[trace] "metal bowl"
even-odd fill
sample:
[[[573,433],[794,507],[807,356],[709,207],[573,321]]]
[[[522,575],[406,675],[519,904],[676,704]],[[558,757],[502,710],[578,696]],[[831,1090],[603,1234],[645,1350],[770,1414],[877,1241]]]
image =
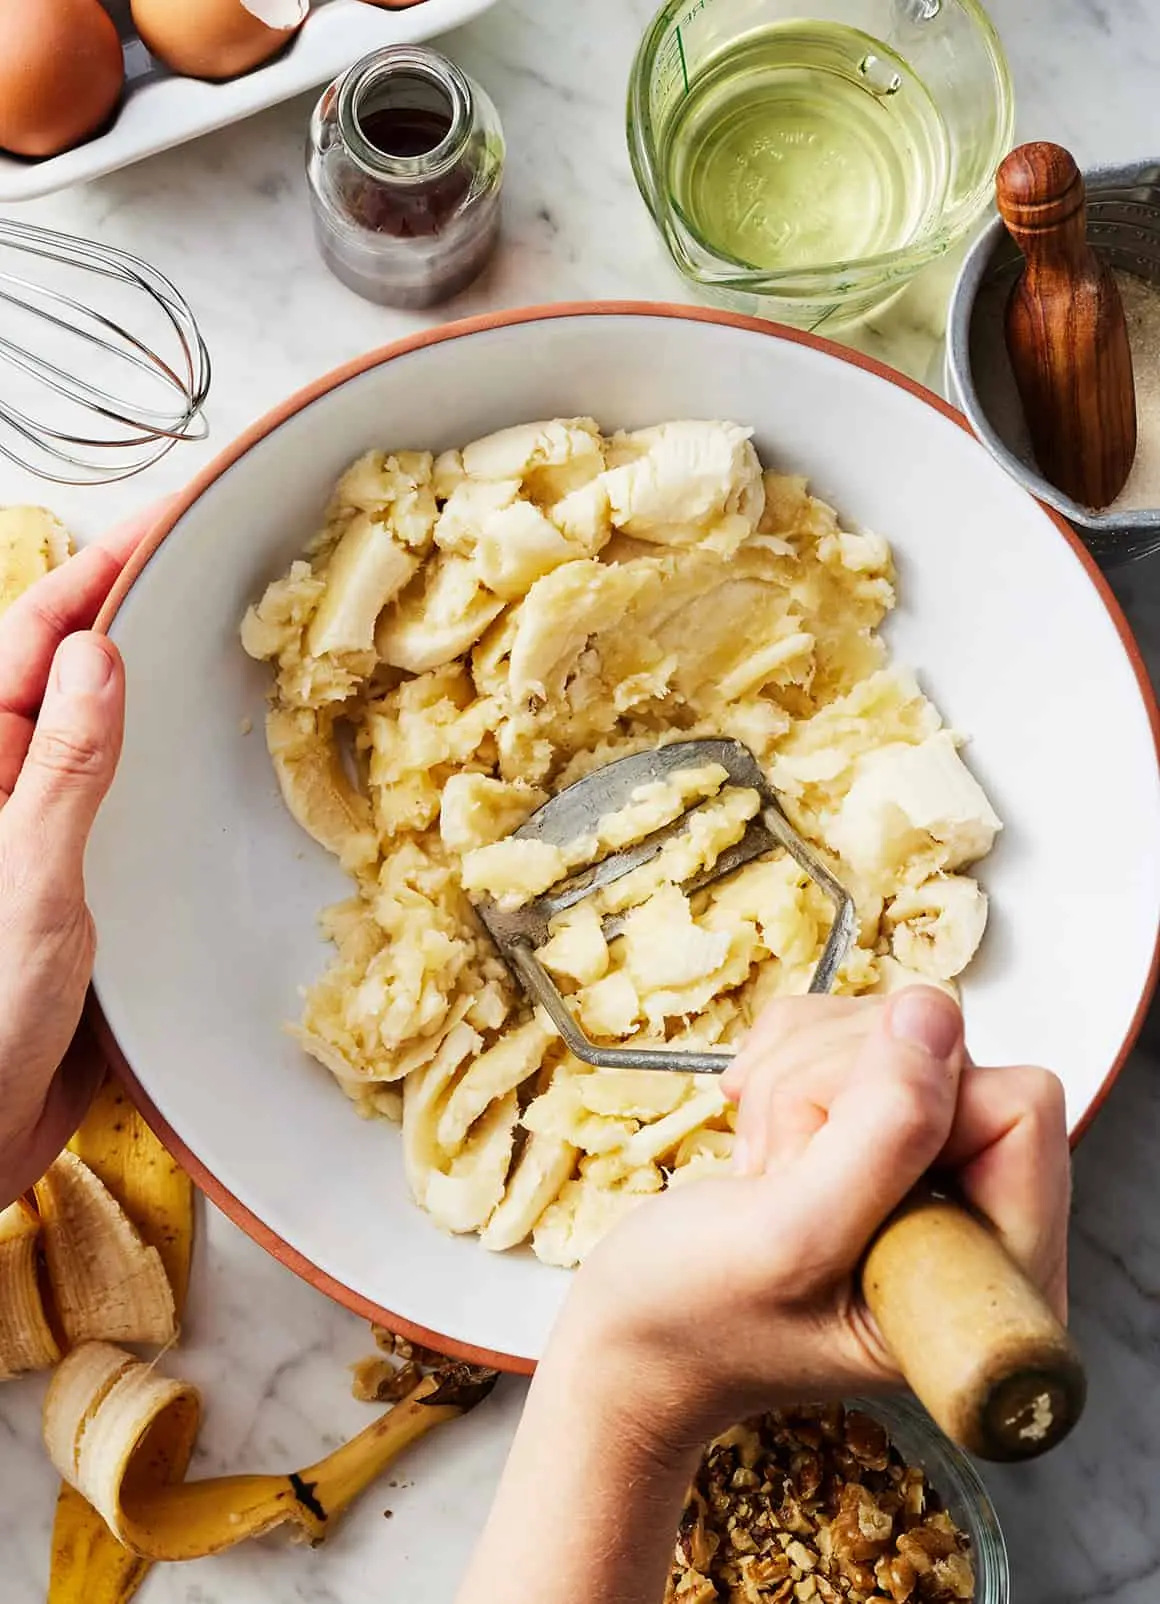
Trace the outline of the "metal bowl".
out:
[[[951,400],[962,409],[979,439],[1012,476],[1039,499],[1065,515],[1101,567],[1110,568],[1160,551],[1160,509],[1096,512],[1073,501],[1043,478],[1035,464],[1003,337],[1002,310],[1022,257],[998,217],[983,230],[966,258],[953,291],[948,326],[947,380]],[[1097,168],[1086,172],[1089,240],[1114,267],[1135,274],[1160,287],[1160,161]]]

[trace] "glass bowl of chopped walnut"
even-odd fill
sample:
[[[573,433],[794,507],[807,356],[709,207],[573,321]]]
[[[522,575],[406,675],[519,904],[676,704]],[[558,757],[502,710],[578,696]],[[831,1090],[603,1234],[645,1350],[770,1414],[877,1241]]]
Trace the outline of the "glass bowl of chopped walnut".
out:
[[[941,1434],[921,1408],[903,1397],[783,1410],[746,1421],[720,1436],[707,1450],[690,1491],[678,1533],[665,1604],[1010,1604],[1009,1571],[1003,1536],[986,1490],[970,1461]]]

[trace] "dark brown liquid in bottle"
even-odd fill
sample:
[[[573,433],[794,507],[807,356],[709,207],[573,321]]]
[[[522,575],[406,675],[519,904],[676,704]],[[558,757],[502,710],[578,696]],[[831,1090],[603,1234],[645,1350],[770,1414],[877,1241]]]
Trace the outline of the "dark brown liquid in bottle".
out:
[[[347,199],[352,217],[371,230],[401,238],[421,238],[436,235],[457,212],[471,186],[471,171],[463,160],[446,171],[402,186],[358,176]],[[365,140],[385,156],[410,160],[430,153],[442,144],[453,126],[449,109],[395,105],[371,109],[359,115],[359,126]]]
[[[360,116],[359,123],[363,135],[371,145],[386,156],[400,158],[414,158],[428,154],[440,145],[451,129],[451,117],[447,114],[433,109],[399,107],[385,107]]]
[[[336,275],[360,294],[386,305],[423,307],[448,299],[476,278],[494,248],[498,230],[502,153],[489,148],[466,87],[457,98],[442,84],[417,73],[399,72],[371,85],[368,94],[354,99],[345,131],[341,114],[337,119],[338,143],[326,143],[318,154],[322,169],[316,219],[322,253]]]

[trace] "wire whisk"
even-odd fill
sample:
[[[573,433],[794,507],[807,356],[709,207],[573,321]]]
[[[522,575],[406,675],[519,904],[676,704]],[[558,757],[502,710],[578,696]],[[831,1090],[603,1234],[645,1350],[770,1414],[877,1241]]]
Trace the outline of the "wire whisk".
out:
[[[41,478],[59,484],[105,484],[127,479],[150,467],[180,442],[203,440],[209,431],[202,411],[211,383],[210,355],[189,305],[170,280],[144,260],[102,244],[28,224],[0,218],[0,455]],[[36,259],[32,269],[17,257]]]

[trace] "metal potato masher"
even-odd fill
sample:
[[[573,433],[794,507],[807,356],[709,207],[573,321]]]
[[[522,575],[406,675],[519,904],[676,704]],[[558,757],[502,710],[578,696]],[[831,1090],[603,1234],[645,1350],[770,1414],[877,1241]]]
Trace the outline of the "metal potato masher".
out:
[[[514,832],[514,839],[544,842],[563,848],[593,835],[601,818],[627,807],[640,786],[670,779],[680,770],[719,764],[731,785],[756,790],[761,801],[760,813],[749,822],[741,839],[682,889],[693,893],[780,847],[820,886],[835,907],[835,916],[811,983],[810,992],[828,992],[853,939],[857,922],[853,900],[805,840],[792,828],[754,755],[738,741],[697,738],[615,760],[561,791]],[[684,830],[689,809],[673,822],[638,842],[569,877],[523,907],[510,911],[483,897],[475,906],[490,935],[532,999],[545,1009],[571,1052],[581,1061],[598,1066],[722,1074],[732,1060],[731,1053],[605,1046],[593,1042],[581,1029],[536,950],[548,939],[550,922],[560,914],[658,856],[665,844]],[[623,929],[622,915],[609,915],[601,922],[605,939],[613,939]]]
[[[901,1373],[942,1429],[965,1449],[988,1459],[1015,1460],[1038,1456],[1062,1440],[1076,1424],[1085,1403],[1086,1381],[1081,1358],[1054,1312],[983,1220],[931,1181],[913,1192],[879,1231],[858,1269],[862,1294]],[[682,740],[614,761],[561,791],[514,832],[515,838],[567,848],[597,834],[598,821],[627,807],[641,786],[671,779],[681,770],[720,764],[732,785],[756,790],[762,805],[739,841],[681,889],[692,893],[771,851],[784,850],[823,890],[836,912],[809,990],[829,992],[856,931],[856,910],[850,895],[788,821],[757,759],[735,740]],[[688,808],[673,823],[559,882],[523,908],[507,911],[485,896],[475,908],[505,960],[533,1002],[542,1005],[575,1058],[598,1068],[722,1073],[732,1054],[598,1045],[585,1035],[536,952],[554,918],[653,858],[684,828],[693,809]],[[621,930],[621,915],[601,921],[606,940]]]

